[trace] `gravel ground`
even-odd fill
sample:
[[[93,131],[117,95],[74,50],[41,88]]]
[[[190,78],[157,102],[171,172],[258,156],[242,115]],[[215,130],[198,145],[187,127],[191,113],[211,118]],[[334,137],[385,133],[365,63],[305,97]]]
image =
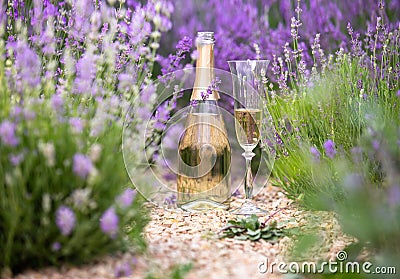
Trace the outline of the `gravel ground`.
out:
[[[227,221],[236,217],[225,211],[211,211],[204,213],[189,213],[178,210],[167,210],[151,206],[151,221],[145,229],[145,234],[148,241],[148,249],[145,254],[136,256],[129,254],[110,256],[88,265],[77,267],[47,268],[39,270],[29,270],[15,277],[19,279],[48,278],[115,278],[119,270],[119,275],[130,274],[122,278],[144,278],[150,273],[156,278],[167,278],[173,267],[180,264],[191,263],[193,267],[185,277],[189,279],[206,278],[230,279],[243,278],[283,278],[281,274],[260,273],[257,268],[261,262],[289,262],[289,247],[293,247],[293,241],[286,236],[274,244],[262,240],[255,242],[218,238],[218,232],[226,225]],[[307,261],[316,261],[320,259],[335,259],[337,253],[355,239],[343,235],[333,213],[303,211],[295,207],[278,188],[269,186],[261,193],[257,197],[255,201],[259,207],[266,209],[273,215],[260,217],[261,222],[269,218],[287,227],[301,227],[316,228],[320,233],[320,241],[311,254],[307,256]],[[232,208],[239,206],[244,200],[238,198],[234,198],[231,204]]]

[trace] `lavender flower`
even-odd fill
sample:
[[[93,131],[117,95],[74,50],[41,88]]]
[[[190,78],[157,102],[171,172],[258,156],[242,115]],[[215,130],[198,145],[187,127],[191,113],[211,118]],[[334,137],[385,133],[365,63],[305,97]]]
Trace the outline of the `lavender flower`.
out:
[[[190,102],[190,106],[194,107],[198,104],[198,100],[191,100]]]
[[[69,120],[69,125],[70,123],[73,132],[76,133],[81,133],[83,130],[83,124],[81,119],[76,117],[74,117]]]
[[[24,109],[23,112],[25,120],[34,120],[36,117],[36,113],[30,110],[26,109]]]
[[[149,103],[154,95],[156,91],[156,87],[152,84],[149,84],[151,85],[147,85],[142,91],[141,96],[141,101],[145,104]]]
[[[185,36],[177,43],[176,47],[178,56],[179,55],[181,55],[181,54],[186,52],[190,52],[190,51],[192,47],[192,39],[190,37],[186,36]]]
[[[96,74],[96,68],[97,70],[96,63],[97,57],[91,53],[87,53],[77,62],[76,67],[76,76],[77,76],[75,80],[75,92],[79,94],[87,93],[92,91],[93,79],[95,78]]]
[[[192,39],[186,36],[184,36],[178,43],[176,46],[176,55],[170,54],[167,59],[164,58],[160,56],[157,57],[157,61],[161,64],[162,68],[161,72],[164,75],[180,69],[179,63],[185,58],[186,52],[187,54],[190,50],[192,46]]]
[[[314,162],[315,161],[319,161],[320,159],[320,153],[318,149],[314,147],[310,147],[310,153],[312,154]]]
[[[41,67],[41,63],[38,56],[28,45],[28,44],[22,41],[18,41],[15,45],[16,46],[15,51],[15,65],[17,70],[18,76],[21,79],[22,83],[28,85],[31,89],[39,85],[40,81]]]
[[[175,194],[171,194],[171,195],[165,198],[164,200],[164,204],[168,206],[171,205],[175,205],[176,203],[177,198]]]
[[[58,94],[54,94],[51,98],[51,104],[54,111],[60,113],[63,107],[64,101],[62,97]]]
[[[380,146],[380,144],[378,140],[373,140],[372,142],[372,146],[375,151],[378,151]]]
[[[14,166],[18,166],[24,159],[24,154],[22,153],[18,153],[20,154],[11,154],[9,155],[9,159],[12,165]]]
[[[166,103],[162,106],[158,107],[157,111],[156,112],[156,119],[157,119],[162,122],[166,122],[169,118],[169,113],[170,113],[167,107],[167,103]]]
[[[124,264],[117,266],[115,272],[115,277],[118,278],[123,277],[127,277],[131,275],[132,273],[132,267],[128,264],[130,263],[124,263]]]
[[[20,118],[19,118],[23,112],[23,110],[20,106],[16,105],[13,109],[11,113],[10,114],[11,117],[17,121],[15,122],[18,122]]]
[[[241,195],[240,190],[238,189],[236,189],[235,192],[233,192],[232,196],[236,197],[240,197]]]
[[[158,108],[155,115],[155,119],[154,128],[158,130],[163,130],[165,127],[165,122],[168,121],[170,112],[168,108],[168,103],[166,103],[163,105],[158,107]]]
[[[207,100],[208,99],[210,94],[208,94],[208,90],[207,88],[207,92],[203,92],[202,90],[201,95],[201,97],[203,101]]]
[[[15,134],[16,132],[16,125],[13,123],[7,120],[4,120],[0,125],[0,138],[6,146],[7,145],[13,147],[17,145],[18,145],[19,141]]]
[[[176,177],[177,177],[175,173],[169,172],[167,172],[163,174],[162,177],[164,180],[169,181],[176,181]]]
[[[146,107],[139,107],[136,111],[137,116],[141,119],[143,120],[147,120],[150,119],[151,115],[152,115],[150,110]]]
[[[112,238],[115,238],[118,232],[118,229],[119,219],[115,211],[115,207],[110,207],[110,208],[106,210],[103,214],[100,219],[100,227],[103,232],[108,235]]]
[[[58,242],[54,242],[51,247],[51,250],[54,251],[59,251],[61,248],[61,244]]]
[[[79,153],[78,153],[74,155],[73,160],[73,172],[82,178],[86,178],[89,174],[94,168],[94,167],[90,158],[89,157]]]
[[[118,75],[118,79],[119,81],[118,87],[120,91],[129,91],[136,82],[136,78],[137,78],[136,74],[128,73],[122,73]]]
[[[121,194],[116,198],[117,203],[121,206],[120,207],[124,209],[125,208],[129,207],[132,203],[137,193],[135,190],[128,188]]]
[[[324,144],[323,146],[325,150],[325,154],[330,158],[334,158],[337,152],[335,148],[335,143],[331,140],[327,140]]]
[[[393,185],[393,186],[389,188],[387,195],[388,203],[393,206],[397,206],[400,205],[400,186],[398,185]]]
[[[73,210],[68,207],[63,205],[58,208],[56,212],[56,224],[60,230],[62,235],[68,236],[73,230],[75,226],[76,218],[74,213]]]
[[[357,87],[359,90],[363,89],[363,82],[360,78],[357,82]]]

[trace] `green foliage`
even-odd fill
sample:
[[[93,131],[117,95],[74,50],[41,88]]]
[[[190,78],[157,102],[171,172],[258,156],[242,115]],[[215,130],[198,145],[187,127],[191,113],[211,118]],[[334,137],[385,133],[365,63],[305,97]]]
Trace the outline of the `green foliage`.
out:
[[[141,232],[148,221],[147,213],[143,206],[144,199],[138,195],[131,201],[120,202],[119,198],[131,185],[123,160],[121,146],[125,99],[113,95],[115,86],[110,86],[107,92],[97,99],[90,95],[73,94],[75,71],[67,71],[60,79],[64,85],[56,87],[54,80],[37,73],[40,83],[33,87],[26,86],[23,82],[17,87],[17,74],[16,59],[9,49],[6,54],[5,40],[0,37],[0,56],[4,58],[0,62],[0,126],[9,123],[12,128],[3,129],[0,137],[0,273],[4,269],[17,273],[27,268],[36,268],[49,265],[59,266],[65,263],[82,264],[104,255],[122,250],[144,251],[146,244]],[[58,60],[49,61],[38,54],[40,69],[56,65]],[[62,206],[70,209],[69,215],[59,219],[57,212]],[[105,218],[104,214],[112,207],[116,214]],[[75,162],[75,155],[81,155],[86,159],[82,162]],[[15,137],[17,142],[11,144],[7,142],[7,137]],[[69,229],[63,233],[63,222],[68,224]],[[104,78],[107,73],[98,73],[100,79]],[[55,106],[54,96],[59,98]],[[101,221],[104,217],[104,223],[102,228]],[[22,34],[15,35],[22,38]]]
[[[273,170],[274,184],[284,189],[289,197],[295,200],[301,205],[309,209],[332,210],[337,213],[344,232],[356,237],[361,247],[367,247],[374,265],[391,266],[398,266],[397,260],[400,255],[400,183],[400,94],[399,73],[393,70],[399,68],[399,48],[400,34],[398,29],[389,33],[379,28],[375,31],[385,37],[383,48],[365,49],[363,54],[346,53],[342,50],[314,67],[310,76],[297,72],[297,79],[291,79],[291,89],[276,93],[272,85],[269,96],[268,108],[281,141],[277,147],[277,157]],[[312,236],[305,238],[304,250]],[[328,141],[334,142],[334,147],[326,147]],[[357,250],[353,250],[352,254],[357,254]]]
[[[68,123],[59,122],[50,107],[48,98],[31,108],[36,114],[35,119],[25,120],[19,124],[17,132],[20,142],[19,147],[11,147],[1,144],[0,148],[0,249],[2,253],[0,260],[0,268],[8,267],[17,272],[28,267],[37,267],[51,264],[58,265],[64,262],[81,264],[101,255],[126,248],[128,244],[142,250],[146,245],[140,233],[147,222],[146,214],[142,208],[142,199],[138,196],[133,203],[126,208],[121,207],[116,200],[129,183],[121,153],[121,141],[122,127],[117,124],[110,125],[105,133],[96,138],[88,139],[88,127],[80,134],[75,133]],[[72,209],[76,217],[74,229],[70,235],[62,235],[56,224],[56,211],[61,206],[67,206]],[[100,219],[105,211],[112,206],[116,207],[119,220],[117,235],[112,238],[100,229]],[[93,168],[85,179],[75,174],[73,158],[76,153],[86,154],[93,159]],[[0,94],[3,101],[0,105],[2,113],[8,109],[9,94],[1,87]],[[10,156],[23,153],[23,160],[15,166],[10,161]],[[95,159],[94,146],[101,150]]]
[[[161,275],[159,276],[155,274],[151,273],[148,273],[145,278],[148,279],[168,278],[173,279],[184,279],[187,274],[192,270],[193,266],[193,264],[191,263],[187,263],[185,264],[181,264],[175,265],[173,266],[171,271],[166,278],[165,275]]]
[[[273,223],[267,225],[263,223],[260,224],[257,216],[254,214],[238,220],[228,220],[228,226],[222,229],[220,237],[225,238],[234,238],[238,240],[247,240],[256,241],[262,239],[271,242],[277,242],[279,238],[283,237],[285,235],[285,231],[277,226],[276,222],[271,222]]]
[[[385,42],[386,46],[390,51],[379,54],[382,56],[375,69],[371,67],[371,61],[365,56],[360,57],[340,51],[326,62],[313,68],[311,76],[305,76],[301,73],[296,73],[298,80],[291,80],[292,88],[290,92],[276,92],[272,88],[268,97],[268,109],[280,140],[277,145],[277,156],[272,173],[276,179],[273,183],[285,190],[288,196],[308,208],[323,209],[319,204],[314,204],[314,197],[322,193],[336,200],[343,199],[343,194],[336,186],[341,166],[335,163],[341,157],[352,158],[352,148],[357,146],[362,136],[367,132],[366,127],[375,111],[382,111],[382,125],[392,125],[399,126],[399,108],[396,104],[399,98],[396,94],[399,89],[398,75],[392,69],[398,67],[398,43],[400,36],[397,29]],[[310,147],[317,149],[321,156],[320,164],[325,166],[326,178],[317,181],[314,174],[320,170],[309,167],[313,160]],[[324,149],[324,143],[331,139],[335,144],[336,156],[330,158]],[[378,166],[370,165],[370,175],[376,183],[382,183],[380,174],[373,169]],[[388,70],[385,74],[381,73],[384,69]]]
[[[174,267],[171,273],[171,278],[174,279],[181,279],[185,278],[186,274],[188,274],[193,267],[192,263],[188,263],[188,264],[179,265]]]

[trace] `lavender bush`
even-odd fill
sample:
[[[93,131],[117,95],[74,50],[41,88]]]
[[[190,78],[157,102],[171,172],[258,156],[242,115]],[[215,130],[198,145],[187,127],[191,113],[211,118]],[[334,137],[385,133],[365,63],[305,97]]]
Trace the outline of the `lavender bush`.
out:
[[[277,154],[278,158],[275,163],[273,173],[279,180],[279,185],[285,189],[290,197],[299,201],[310,207],[314,206],[305,200],[312,198],[315,193],[329,191],[329,185],[317,185],[310,170],[302,166],[311,155],[313,161],[327,160],[333,162],[342,156],[352,157],[351,151],[365,132],[369,113],[375,110],[374,105],[385,111],[385,123],[398,118],[397,93],[399,89],[399,25],[391,28],[378,17],[375,28],[366,32],[362,38],[360,34],[355,34],[350,24],[348,28],[352,47],[348,52],[341,48],[334,54],[325,54],[319,43],[319,37],[318,33],[312,46],[315,64],[308,70],[304,67],[305,63],[301,56],[296,58],[293,52],[287,51],[285,57],[278,57],[273,60],[272,67],[278,86],[270,84],[268,107],[272,116],[276,129]],[[340,199],[342,194],[333,188],[331,194]],[[304,147],[307,147],[307,153],[303,154]],[[289,70],[295,74],[289,75]],[[377,175],[374,171],[370,175]]]
[[[23,1],[0,1],[0,232],[0,269],[6,268],[18,272],[25,268],[65,262],[84,263],[97,256],[129,247],[137,251],[145,246],[141,233],[147,219],[142,207],[142,198],[131,188],[122,158],[121,141],[124,118],[131,100],[139,107],[151,110],[155,100],[154,91],[148,90],[139,96],[142,88],[151,88],[153,82],[150,77],[154,66],[161,33],[168,30],[171,25],[169,18],[173,6],[167,1],[152,1],[143,5],[135,1],[106,1]],[[141,125],[149,115],[135,117],[134,125]]]
[[[299,49],[298,37],[303,34],[295,32],[292,35],[293,41],[285,45],[283,56],[275,56],[272,62],[272,69],[276,82],[270,84],[268,92],[268,107],[271,114],[271,120],[276,128],[277,158],[273,167],[274,184],[284,189],[289,197],[295,200],[301,205],[309,209],[330,210],[337,212],[344,231],[356,237],[359,243],[349,250],[350,260],[355,260],[363,247],[368,247],[375,265],[398,266],[400,225],[399,220],[400,205],[398,197],[399,173],[398,161],[400,132],[400,111],[399,107],[400,85],[400,22],[389,22],[387,17],[372,17],[370,21],[376,23],[363,32],[357,32],[350,21],[347,25],[348,41],[343,43],[347,48],[340,48],[334,53],[327,52],[321,47],[322,34],[316,34],[310,46],[312,63],[309,67],[305,57]],[[379,3],[379,14],[384,14],[384,5]],[[343,278],[340,273],[336,278]]]
[[[347,40],[347,22],[353,22],[355,31],[359,32],[367,27],[372,30],[376,23],[372,18],[382,17],[387,22],[397,22],[400,9],[400,3],[395,0],[387,0],[378,5],[379,0],[355,1],[324,1],[312,0],[308,1],[284,0],[230,0],[192,1],[178,0],[174,2],[177,12],[172,15],[173,26],[169,35],[163,38],[163,45],[172,46],[184,36],[192,36],[199,30],[214,30],[217,43],[215,51],[217,68],[228,70],[227,60],[247,58],[252,59],[260,57],[272,60],[274,55],[279,56],[284,54],[283,46],[287,42],[291,42],[293,33],[300,34],[298,40],[298,46],[291,46],[292,51],[295,48],[302,49],[307,66],[312,64],[312,58],[310,45],[317,33],[321,34],[320,46],[327,52],[335,52],[339,46],[349,50],[352,46]],[[300,12],[302,17],[300,23],[299,19]],[[168,53],[168,48],[163,52]]]

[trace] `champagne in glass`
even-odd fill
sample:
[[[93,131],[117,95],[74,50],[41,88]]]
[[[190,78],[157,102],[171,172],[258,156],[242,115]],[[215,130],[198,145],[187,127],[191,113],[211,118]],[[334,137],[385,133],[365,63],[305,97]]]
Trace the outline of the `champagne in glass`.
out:
[[[235,109],[234,113],[235,117],[235,125],[236,125],[235,129],[237,134],[237,138],[239,143],[243,149],[253,150],[257,145],[260,139],[260,128],[259,130],[261,119],[261,109],[252,109],[238,108],[240,109]]]
[[[253,194],[253,178],[251,168],[252,159],[256,154],[252,152],[259,142],[261,137],[260,133],[262,117],[263,101],[265,92],[264,83],[266,70],[269,60],[237,60],[228,62],[232,75],[233,83],[233,87],[235,123],[235,128],[238,142],[244,150],[243,156],[246,162],[246,167],[244,181],[244,188],[246,201],[241,207],[234,210],[233,213],[246,215],[253,214],[266,214],[267,212],[255,206],[251,201]]]

